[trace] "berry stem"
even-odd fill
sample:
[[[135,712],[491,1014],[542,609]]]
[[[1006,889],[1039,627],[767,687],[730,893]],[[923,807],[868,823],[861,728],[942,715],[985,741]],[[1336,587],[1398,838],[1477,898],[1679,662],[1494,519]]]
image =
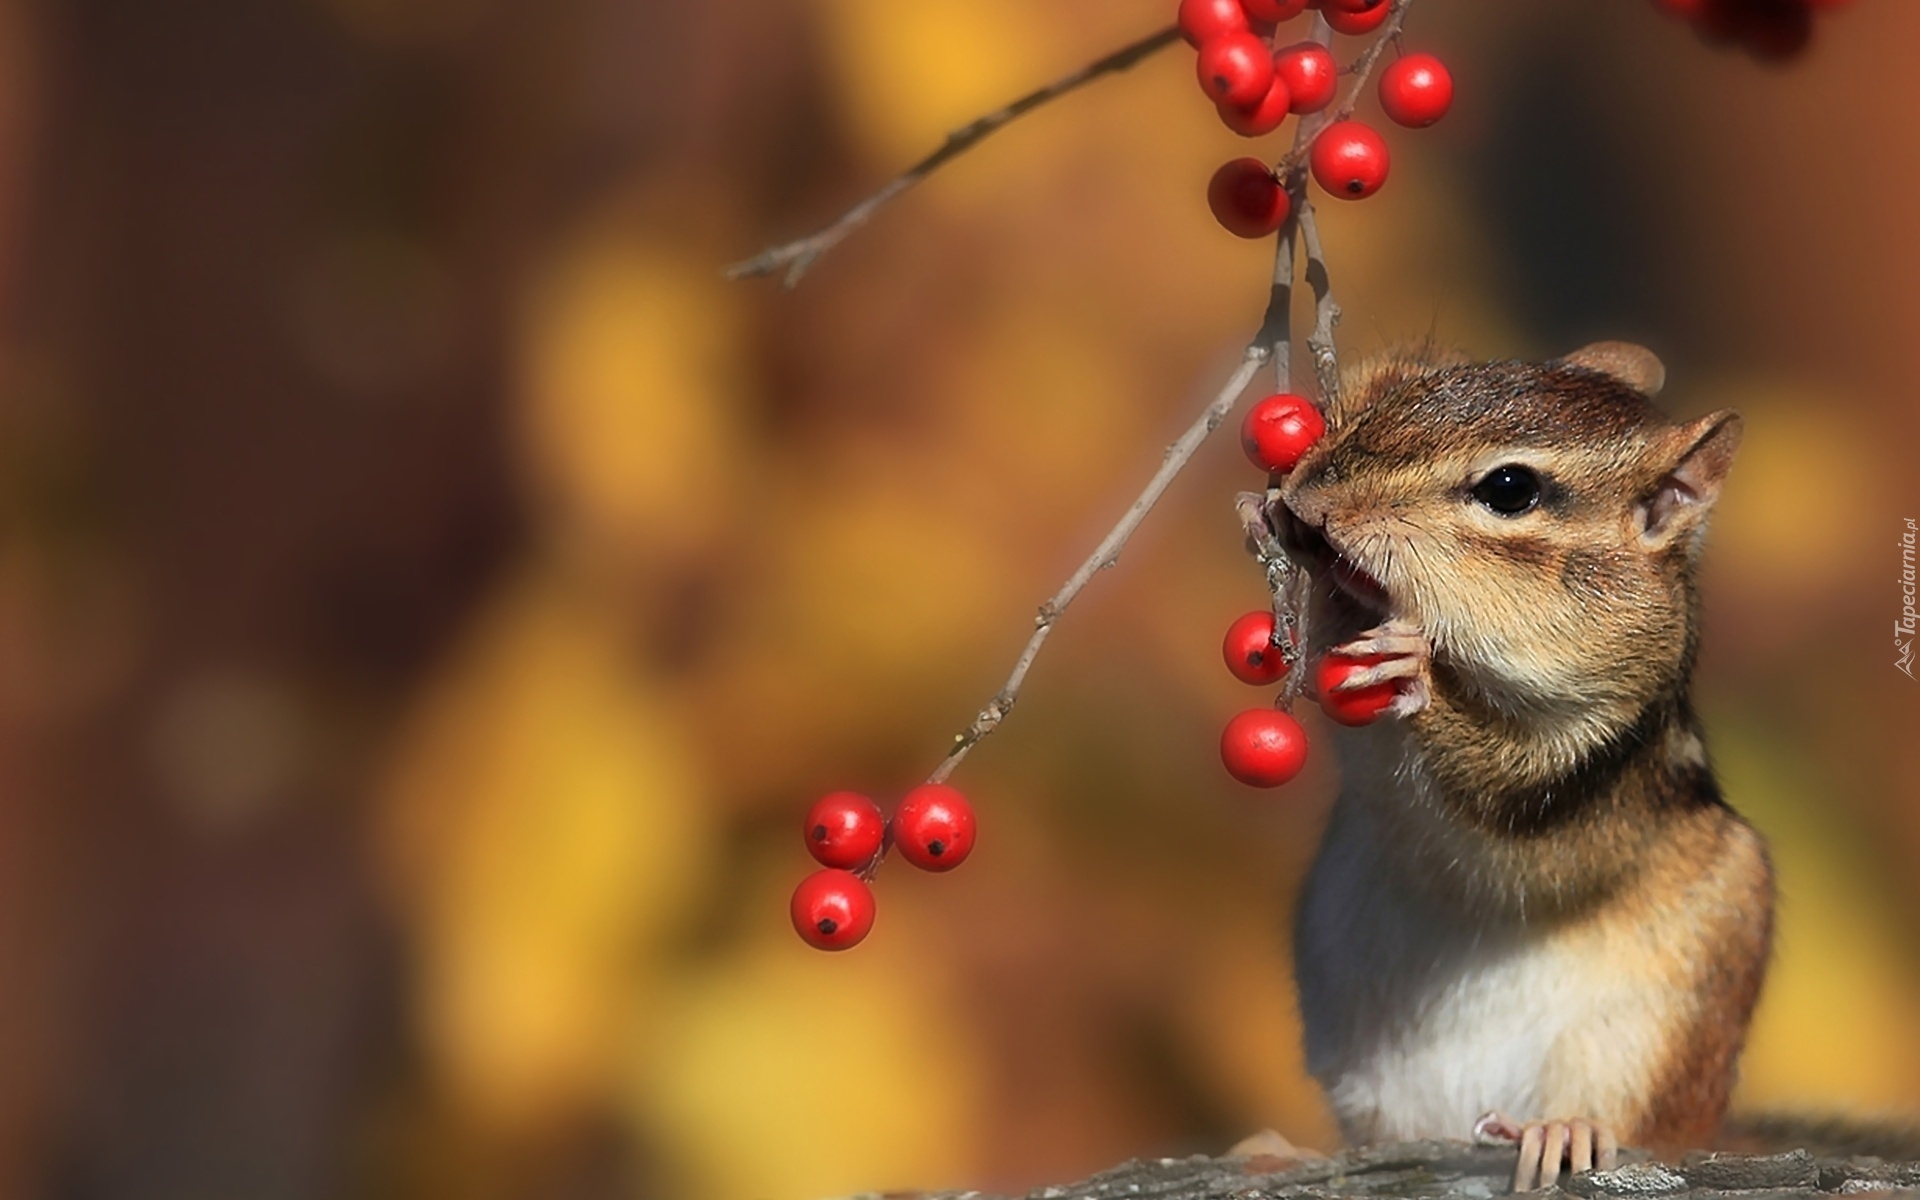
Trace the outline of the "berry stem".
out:
[[[872,883],[880,867],[885,861],[894,847],[896,839],[892,820],[888,820],[883,827],[882,838],[879,847],[867,861],[851,869],[851,873],[866,883]]]
[[[1171,25],[1116,50],[949,133],[940,146],[848,210],[828,226],[808,236],[766,250],[759,255],[726,268],[726,277],[732,280],[770,275],[784,270],[783,288],[793,289],[814,263],[871,218],[875,212],[949,162],[1024,114],[1100,78],[1129,69],[1149,56],[1181,39],[1178,27]]]
[[[1391,0],[1392,8],[1386,20],[1371,43],[1343,76],[1352,76],[1344,100],[1319,115],[1319,120],[1309,123],[1303,120],[1293,147],[1276,166],[1276,173],[1284,180],[1289,180],[1302,165],[1315,136],[1330,125],[1351,118],[1357,109],[1364,91],[1379,60],[1400,32],[1407,11],[1415,0]],[[1317,13],[1310,36],[1324,44],[1331,45],[1331,29]]]
[[[1193,422],[1166,450],[1160,467],[1113,528],[1052,597],[1040,606],[1033,631],[1004,685],[977,714],[971,724],[955,738],[952,747],[926,780],[930,783],[944,783],[976,744],[992,733],[1011,710],[1034,661],[1057,620],[1098,572],[1114,566],[1130,537],[1203,442],[1224,421],[1272,352],[1259,337],[1247,346],[1239,367]]]

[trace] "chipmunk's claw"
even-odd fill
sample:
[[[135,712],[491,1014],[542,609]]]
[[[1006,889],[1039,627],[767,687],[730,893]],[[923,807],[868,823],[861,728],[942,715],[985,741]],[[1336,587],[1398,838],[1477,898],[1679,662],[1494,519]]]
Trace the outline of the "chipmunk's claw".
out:
[[[1618,1142],[1610,1128],[1603,1123],[1583,1118],[1517,1121],[1495,1111],[1482,1116],[1473,1129],[1474,1139],[1483,1144],[1518,1142],[1519,1150],[1512,1190],[1516,1193],[1529,1192],[1557,1182],[1563,1165],[1573,1174],[1595,1169],[1610,1170],[1617,1164]]]
[[[1392,618],[1382,624],[1361,634],[1353,640],[1334,648],[1333,654],[1352,657],[1376,655],[1417,658],[1424,661],[1431,655],[1431,643],[1425,632],[1412,622],[1403,618]]]
[[[1431,700],[1430,674],[1432,643],[1424,632],[1410,621],[1394,618],[1333,649],[1333,655],[1349,658],[1374,658],[1380,660],[1354,671],[1332,689],[1338,693],[1392,683],[1397,693],[1387,711],[1398,717],[1409,717],[1425,709]]]
[[[1408,681],[1386,710],[1394,716],[1404,719],[1412,716],[1426,709],[1431,701],[1430,687],[1423,676]]]

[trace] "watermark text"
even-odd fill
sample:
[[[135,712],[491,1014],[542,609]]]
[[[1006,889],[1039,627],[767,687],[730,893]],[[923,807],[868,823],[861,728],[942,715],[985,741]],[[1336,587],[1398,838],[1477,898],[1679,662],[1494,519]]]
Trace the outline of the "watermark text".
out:
[[[1906,518],[1900,540],[1901,562],[1900,585],[1902,604],[1899,617],[1894,625],[1894,638],[1896,653],[1896,668],[1906,674],[1910,679],[1914,678],[1914,664],[1916,625],[1920,620],[1916,613],[1916,518]]]

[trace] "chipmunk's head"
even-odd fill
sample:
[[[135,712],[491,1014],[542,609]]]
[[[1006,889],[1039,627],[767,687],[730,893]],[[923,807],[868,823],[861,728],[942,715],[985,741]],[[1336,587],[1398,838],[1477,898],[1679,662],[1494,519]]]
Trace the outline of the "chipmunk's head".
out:
[[[1694,572],[1705,524],[1741,437],[1741,419],[1731,410],[1676,424],[1653,407],[1665,372],[1651,351],[1604,342],[1548,363],[1478,362],[1393,355],[1355,371],[1321,441],[1286,479],[1284,536],[1316,565],[1322,615],[1313,639],[1323,647],[1392,616],[1414,620],[1433,641],[1436,662],[1492,709],[1517,720],[1580,718],[1611,725],[1609,713],[1630,718],[1663,688],[1685,685],[1694,645]]]

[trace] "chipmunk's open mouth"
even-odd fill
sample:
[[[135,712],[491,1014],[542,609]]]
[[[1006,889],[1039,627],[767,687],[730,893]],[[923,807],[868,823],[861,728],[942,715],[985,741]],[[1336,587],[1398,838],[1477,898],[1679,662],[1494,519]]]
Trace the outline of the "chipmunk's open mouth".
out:
[[[1344,554],[1336,553],[1329,566],[1330,575],[1336,585],[1353,600],[1384,617],[1390,605],[1390,598],[1385,586]]]
[[[1327,535],[1323,527],[1311,525],[1282,505],[1276,507],[1280,520],[1280,537],[1287,550],[1317,576],[1327,579],[1334,585],[1335,594],[1351,601],[1370,616],[1385,617],[1391,605],[1390,595],[1385,585]]]

